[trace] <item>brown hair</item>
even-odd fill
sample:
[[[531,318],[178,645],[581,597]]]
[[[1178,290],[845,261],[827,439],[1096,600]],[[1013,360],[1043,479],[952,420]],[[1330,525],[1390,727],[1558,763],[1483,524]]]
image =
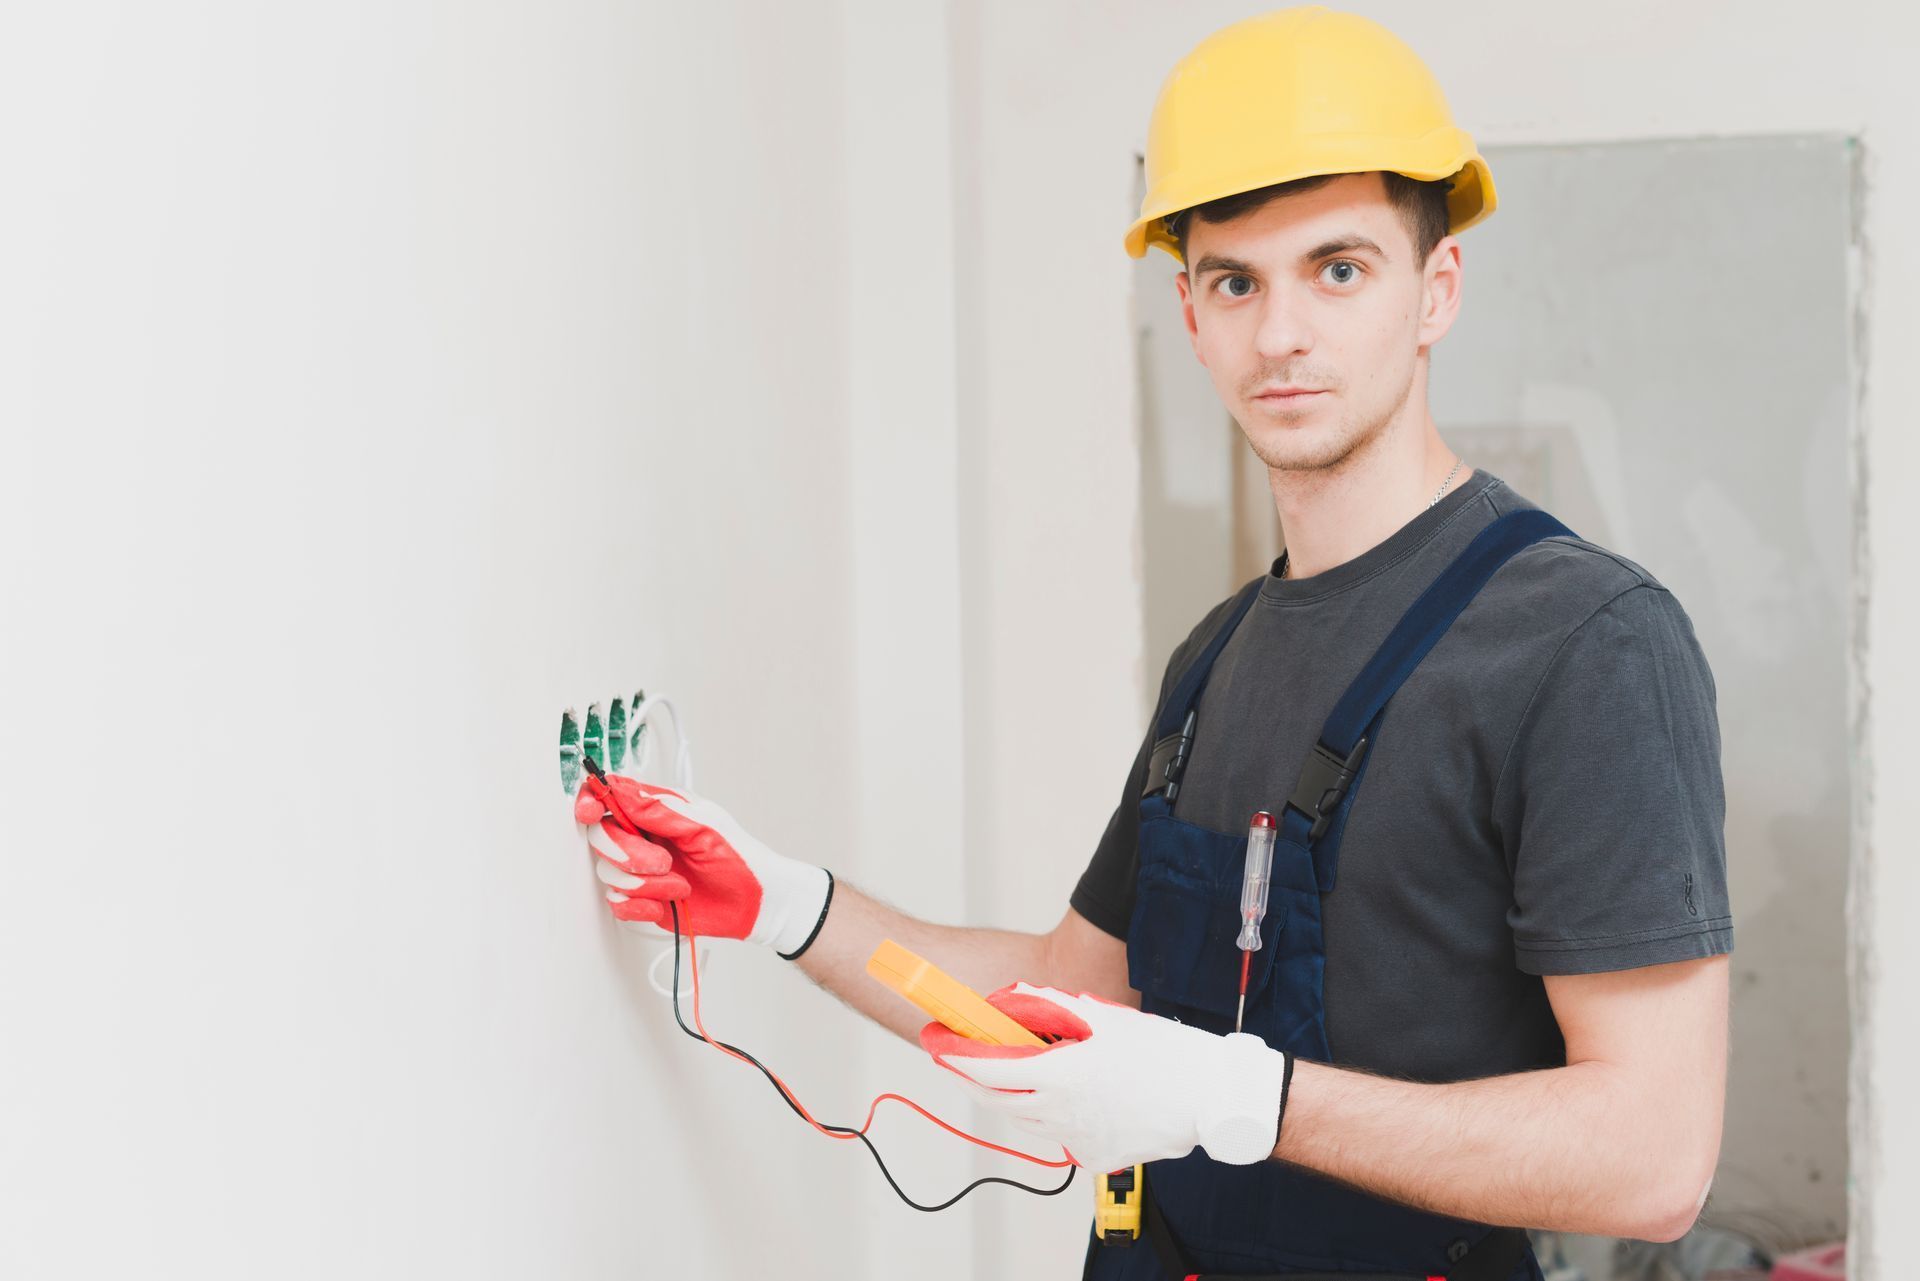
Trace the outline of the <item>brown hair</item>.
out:
[[[1416,266],[1423,266],[1437,244],[1448,234],[1449,218],[1446,197],[1453,184],[1448,180],[1422,181],[1389,171],[1381,171],[1389,201],[1399,213],[1414,245]],[[1187,240],[1193,218],[1216,225],[1247,214],[1282,196],[1317,189],[1341,175],[1315,175],[1224,197],[1165,216],[1166,229],[1177,239],[1183,263],[1186,259]]]

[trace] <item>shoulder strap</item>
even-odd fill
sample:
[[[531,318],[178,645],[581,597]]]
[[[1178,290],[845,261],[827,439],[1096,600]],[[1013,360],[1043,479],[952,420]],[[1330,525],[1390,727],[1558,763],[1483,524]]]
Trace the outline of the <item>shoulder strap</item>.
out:
[[[1181,674],[1158,711],[1142,803],[1155,796],[1170,807],[1179,791],[1180,780],[1193,741],[1196,704],[1216,660],[1257,596],[1262,580],[1257,578],[1242,588],[1207,644]]]
[[[1413,603],[1333,708],[1307,760],[1282,817],[1282,836],[1306,847],[1325,836],[1362,767],[1372,728],[1390,699],[1497,571],[1518,552],[1546,538],[1575,536],[1545,510],[1529,509],[1502,515],[1486,527]],[[1322,891],[1330,889],[1332,858],[1320,859]]]
[[[1171,733],[1178,728],[1195,705],[1216,660],[1257,596],[1262,580],[1256,579],[1245,585],[1233,602],[1222,625],[1217,628],[1206,646],[1181,674],[1161,708],[1156,725],[1156,737]]]

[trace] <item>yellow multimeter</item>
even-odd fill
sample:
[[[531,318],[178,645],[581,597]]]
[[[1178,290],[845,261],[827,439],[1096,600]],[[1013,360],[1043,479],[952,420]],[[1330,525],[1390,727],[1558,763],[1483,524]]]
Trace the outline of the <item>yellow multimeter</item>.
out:
[[[889,940],[883,940],[867,962],[866,971],[954,1032],[985,1044],[1041,1046],[1047,1042],[928,961]],[[1113,1245],[1131,1245],[1141,1231],[1140,1201],[1144,1191],[1144,1170],[1140,1164],[1097,1177],[1095,1232],[1099,1239]]]
[[[889,940],[882,941],[866,964],[867,972],[956,1033],[990,1045],[1042,1047],[1047,1042],[998,1009],[962,983],[937,968],[932,963]]]

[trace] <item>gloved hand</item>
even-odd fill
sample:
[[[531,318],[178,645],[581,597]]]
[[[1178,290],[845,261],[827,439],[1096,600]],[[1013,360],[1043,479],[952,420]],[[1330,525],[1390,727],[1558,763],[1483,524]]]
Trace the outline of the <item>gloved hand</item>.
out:
[[[1031,1030],[1064,1038],[1044,1048],[988,1046],[931,1022],[921,1032],[921,1044],[938,1062],[973,1084],[969,1092],[985,1105],[1008,1115],[1018,1127],[1061,1145],[1078,1165],[1104,1173],[1145,1161],[1184,1156],[1198,1144],[1217,1162],[1249,1165],[1267,1159],[1277,1141],[1289,1057],[1250,1034],[1218,1035],[1097,998],[1019,983],[991,994],[985,999]]]
[[[791,960],[811,942],[831,898],[832,878],[824,869],[783,857],[754,839],[721,807],[698,796],[609,774],[605,783],[589,776],[576,797],[575,815],[595,859],[596,870],[616,919],[666,926],[669,921],[668,902],[677,903],[682,933],[766,943]]]

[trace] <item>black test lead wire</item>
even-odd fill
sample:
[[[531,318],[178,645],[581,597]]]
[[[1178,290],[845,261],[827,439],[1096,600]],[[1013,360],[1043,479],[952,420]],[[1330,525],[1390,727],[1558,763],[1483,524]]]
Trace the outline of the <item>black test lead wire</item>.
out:
[[[813,1119],[799,1106],[776,1076],[753,1056],[738,1047],[712,1038],[689,1028],[682,1015],[679,1000],[682,938],[676,902],[669,901],[674,939],[674,968],[672,1005],[676,1024],[691,1038],[727,1051],[752,1065],[764,1075],[795,1114],[821,1130],[856,1138],[866,1147],[893,1191],[904,1203],[918,1211],[934,1213],[951,1207],[977,1188],[989,1184],[1002,1184],[1039,1196],[1055,1196],[1065,1191],[1074,1181],[1078,1167],[1069,1165],[1066,1179],[1058,1187],[1042,1188],[999,1176],[988,1176],[975,1180],[949,1199],[936,1205],[922,1205],[906,1194],[889,1170],[877,1149],[862,1129],[821,1123]],[[695,998],[697,1003],[697,961],[695,971]]]

